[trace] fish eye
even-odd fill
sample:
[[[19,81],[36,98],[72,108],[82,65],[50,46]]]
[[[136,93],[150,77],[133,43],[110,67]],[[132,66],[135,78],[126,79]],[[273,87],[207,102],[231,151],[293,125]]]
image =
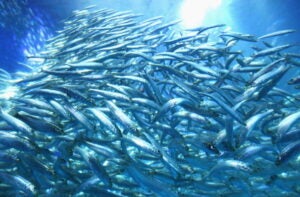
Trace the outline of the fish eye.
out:
[[[279,156],[276,160],[275,163],[277,166],[281,164],[282,160],[283,159]]]

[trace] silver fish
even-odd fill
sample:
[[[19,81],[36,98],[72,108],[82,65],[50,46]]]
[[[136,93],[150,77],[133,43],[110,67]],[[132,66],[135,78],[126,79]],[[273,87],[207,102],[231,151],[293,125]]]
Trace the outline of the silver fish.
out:
[[[282,30],[274,32],[258,37],[258,39],[263,39],[273,37],[280,36],[292,33],[293,33],[297,30],[291,29],[285,29],[287,30]]]
[[[0,196],[60,196],[65,194],[72,196],[247,196],[258,194],[265,196],[297,196],[297,184],[300,174],[297,170],[299,150],[299,117],[300,97],[292,85],[288,90],[285,85],[298,83],[297,73],[288,75],[298,69],[299,63],[296,44],[286,43],[266,42],[266,38],[278,38],[283,35],[289,36],[294,30],[288,29],[257,37],[251,34],[232,32],[223,32],[224,24],[202,26],[190,29],[180,29],[178,20],[164,23],[161,16],[145,20],[138,14],[127,11],[120,12],[109,9],[90,8],[75,11],[61,23],[64,27],[45,43],[43,50],[28,56],[28,72],[8,73],[0,68],[0,161],[1,173]],[[7,15],[9,10],[16,12],[30,10],[17,7],[21,1],[0,1],[1,16]],[[28,25],[28,40],[38,35],[32,31]],[[38,65],[30,63],[38,58],[42,60]],[[34,13],[36,21],[44,22]]]
[[[33,133],[33,131],[31,127],[22,121],[17,118],[16,118],[8,113],[4,111],[0,110],[0,115],[1,119],[5,120],[7,123],[18,131],[19,131],[28,136],[31,136]]]

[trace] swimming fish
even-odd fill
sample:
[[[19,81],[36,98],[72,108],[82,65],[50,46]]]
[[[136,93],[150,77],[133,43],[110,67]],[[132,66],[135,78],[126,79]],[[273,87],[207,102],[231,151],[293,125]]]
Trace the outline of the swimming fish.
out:
[[[43,57],[43,63],[38,67],[30,65],[31,70],[26,73],[10,74],[0,69],[0,167],[0,195],[25,196],[208,196],[252,196],[258,194],[265,196],[297,196],[296,181],[284,179],[282,174],[300,176],[295,170],[299,165],[299,97],[297,92],[284,90],[281,85],[298,83],[298,77],[290,79],[289,72],[297,68],[297,53],[284,51],[297,49],[294,43],[271,44],[263,41],[268,38],[287,36],[294,30],[279,31],[259,37],[249,34],[223,31],[224,24],[220,24],[183,30],[178,28],[179,20],[164,23],[161,16],[144,20],[140,15],[127,11],[119,12],[114,10],[90,7],[76,11],[63,21],[64,28],[48,41],[42,51],[35,57]]]

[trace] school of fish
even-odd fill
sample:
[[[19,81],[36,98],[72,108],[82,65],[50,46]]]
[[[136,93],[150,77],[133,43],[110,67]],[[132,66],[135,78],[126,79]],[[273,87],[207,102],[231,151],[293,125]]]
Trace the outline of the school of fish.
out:
[[[297,48],[296,44],[273,45],[269,42],[295,32],[292,28],[278,31],[259,37],[225,30],[224,24],[181,30],[177,29],[178,20],[164,24],[161,16],[142,20],[142,16],[128,11],[119,12],[108,9],[96,10],[88,8],[74,12],[64,23],[65,27],[47,42],[44,50],[37,56],[31,56],[27,59],[42,58],[45,62],[40,66],[29,72],[20,72],[12,75],[1,69],[0,76],[0,167],[0,196],[144,196],[174,197],[219,196],[300,196],[300,124],[300,98],[296,88],[300,83],[299,73],[286,74],[300,67],[300,54],[290,52]],[[281,84],[288,84],[294,91],[288,91],[281,88]]]

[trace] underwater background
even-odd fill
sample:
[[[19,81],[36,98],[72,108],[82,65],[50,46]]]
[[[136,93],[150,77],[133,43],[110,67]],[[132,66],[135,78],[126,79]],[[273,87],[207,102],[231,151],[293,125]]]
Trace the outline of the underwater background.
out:
[[[11,72],[14,72],[19,69],[25,68],[17,63],[26,61],[25,57],[27,53],[34,53],[42,47],[46,39],[56,34],[56,31],[63,27],[62,21],[71,15],[72,11],[83,8],[90,5],[95,5],[99,8],[110,8],[120,11],[131,10],[135,13],[143,14],[144,18],[156,16],[164,16],[167,22],[176,19],[183,19],[187,25],[209,25],[223,23],[235,31],[247,33],[255,35],[261,35],[278,30],[285,29],[300,29],[300,24],[297,17],[300,15],[300,3],[296,0],[252,0],[248,1],[232,0],[186,0],[140,0],[142,1],[128,0],[124,1],[120,0],[109,0],[105,1],[87,0],[76,0],[72,1],[66,0],[54,0],[50,1],[46,0],[15,0],[9,1],[1,0],[1,8],[0,35],[1,43],[0,48],[1,56],[0,61],[1,67]],[[299,41],[298,33],[288,36],[288,41],[295,42]]]
[[[300,196],[300,121],[299,30],[300,3],[296,0],[111,0],[104,1],[87,0],[0,0],[0,196],[138,196],[180,197],[223,196]]]

